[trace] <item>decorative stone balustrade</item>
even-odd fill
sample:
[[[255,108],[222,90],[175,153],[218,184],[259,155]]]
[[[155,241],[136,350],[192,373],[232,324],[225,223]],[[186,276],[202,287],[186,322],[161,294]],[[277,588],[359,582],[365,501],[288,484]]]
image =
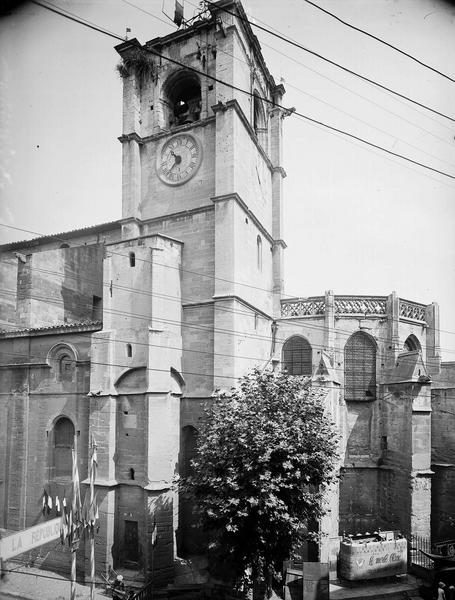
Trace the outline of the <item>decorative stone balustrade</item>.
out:
[[[281,310],[281,315],[283,318],[292,317],[313,316],[324,315],[325,311],[325,297],[321,296],[322,297],[315,297],[303,299],[295,299],[288,301],[282,301]]]
[[[426,323],[426,307],[425,305],[401,299],[400,298],[399,305],[399,313],[400,319],[408,319]]]
[[[335,296],[334,302],[335,306],[335,315],[354,315],[358,314],[365,315],[371,315],[386,316],[386,304],[387,298],[379,296]]]
[[[387,303],[388,297],[384,296],[333,296],[334,308],[334,315],[339,318],[352,316],[375,317],[381,318],[392,317],[392,313],[388,313]],[[319,317],[325,315],[327,308],[326,297],[322,296],[316,297],[298,298],[281,301],[281,318],[304,317]],[[397,299],[399,308],[399,320],[407,320],[416,321],[420,323],[426,323],[426,306],[418,303],[402,299]]]

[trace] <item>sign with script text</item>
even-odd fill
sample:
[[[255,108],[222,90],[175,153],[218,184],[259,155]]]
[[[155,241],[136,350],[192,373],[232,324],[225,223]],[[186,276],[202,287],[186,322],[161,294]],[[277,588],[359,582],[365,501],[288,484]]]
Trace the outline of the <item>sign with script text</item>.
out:
[[[407,543],[406,539],[396,539],[392,540],[374,541],[366,543],[349,543],[341,542],[340,549],[340,573],[343,578],[350,580],[361,580],[385,577],[406,573],[407,569]]]
[[[60,536],[60,528],[61,518],[59,517],[54,519],[44,522],[27,529],[7,536],[0,540],[0,557],[4,560],[8,559],[51,541],[58,539]]]

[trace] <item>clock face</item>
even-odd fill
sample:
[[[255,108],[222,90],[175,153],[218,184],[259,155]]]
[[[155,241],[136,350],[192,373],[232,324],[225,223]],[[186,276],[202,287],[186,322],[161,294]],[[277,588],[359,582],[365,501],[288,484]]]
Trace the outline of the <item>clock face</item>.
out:
[[[202,149],[200,143],[193,135],[187,134],[178,134],[167,140],[162,147],[157,158],[157,171],[158,175],[163,182],[169,185],[179,185],[189,180],[197,171],[200,165],[202,158]]]

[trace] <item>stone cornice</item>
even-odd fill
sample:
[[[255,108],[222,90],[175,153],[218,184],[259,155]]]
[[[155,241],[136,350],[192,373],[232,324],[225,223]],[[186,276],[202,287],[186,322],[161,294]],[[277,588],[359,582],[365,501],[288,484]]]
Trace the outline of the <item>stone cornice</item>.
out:
[[[280,166],[276,166],[272,168],[272,172],[275,173],[279,173],[282,177],[283,179],[287,177],[287,174],[284,168]]]
[[[191,131],[199,127],[204,127],[215,121],[215,116],[211,116],[191,123],[178,126],[168,129],[162,130],[154,134],[142,137],[136,132],[132,132],[127,134],[123,134],[117,139],[122,143],[132,141],[136,141],[140,146],[166,137],[170,137],[179,133],[187,131]]]
[[[47,363],[41,363],[25,362],[23,363],[10,363],[2,364],[0,365],[0,369],[6,369],[15,368],[13,369],[22,368],[51,368],[49,364]]]
[[[268,314],[261,309],[258,308],[248,302],[239,296],[234,294],[227,294],[225,295],[219,295],[213,296],[214,303],[215,302],[226,300],[235,300],[251,310],[252,312],[261,314],[265,318],[273,322],[273,317]],[[272,294],[272,292],[269,293]]]
[[[212,107],[213,113],[222,112],[233,108],[241,121],[254,144],[272,174],[274,167],[269,157],[259,143],[257,136],[255,133],[253,128],[244,113],[241,107],[236,99],[226,101],[225,103],[220,102]]]
[[[287,244],[281,239],[276,239],[278,240],[274,240],[273,245],[274,247],[279,246],[284,249],[288,248],[287,247]]]
[[[191,303],[186,303],[182,304],[182,308],[185,309],[197,308],[202,306],[206,306],[213,305],[217,302],[227,300],[235,300],[239,302],[252,311],[252,312],[261,314],[265,318],[269,320],[273,320],[273,318],[267,313],[251,304],[239,296],[234,294],[228,294],[224,295],[219,295],[213,296],[213,298],[209,300],[202,301]]]
[[[273,246],[277,240],[274,240],[272,236],[265,228],[259,220],[239,195],[235,191],[234,193],[217,196],[211,198],[212,202],[214,203],[233,200],[239,205],[253,222],[263,235],[269,242]]]
[[[156,223],[161,221],[170,220],[177,217],[181,217],[182,215],[187,216],[204,212],[209,212],[214,210],[213,204],[211,205],[206,205],[192,209],[184,210],[173,213],[169,213],[162,216],[154,217],[141,221],[142,226]],[[143,238],[148,236],[144,235]],[[153,235],[158,235],[156,234],[150,234]]]
[[[122,143],[133,141],[136,141],[140,146],[144,143],[143,139],[138,133],[134,132],[128,134],[124,134],[118,137],[118,140]]]

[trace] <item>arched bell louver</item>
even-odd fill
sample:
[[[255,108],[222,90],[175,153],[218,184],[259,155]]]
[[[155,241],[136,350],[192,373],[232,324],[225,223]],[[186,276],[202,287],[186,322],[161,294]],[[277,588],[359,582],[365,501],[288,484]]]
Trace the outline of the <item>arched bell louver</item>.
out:
[[[287,371],[288,374],[295,375],[311,376],[312,372],[312,350],[311,346],[307,340],[300,336],[293,336],[285,342],[282,352],[282,361],[283,369]]]
[[[357,332],[350,337],[346,344],[344,352],[344,378],[345,400],[350,401],[376,400],[376,346],[373,340],[368,336],[361,332]]]

